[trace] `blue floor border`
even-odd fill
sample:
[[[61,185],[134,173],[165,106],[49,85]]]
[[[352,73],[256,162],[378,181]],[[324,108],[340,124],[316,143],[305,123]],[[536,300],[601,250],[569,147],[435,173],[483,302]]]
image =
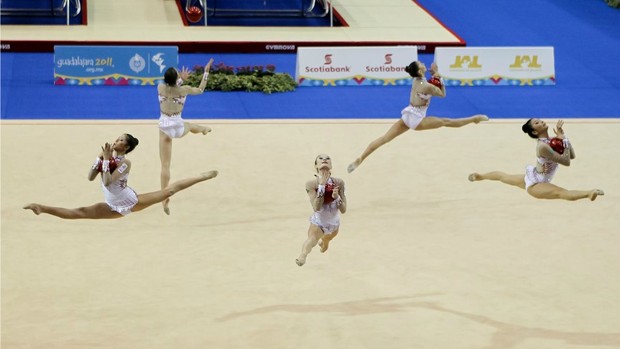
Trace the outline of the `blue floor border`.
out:
[[[620,55],[620,10],[611,8],[602,1],[575,2],[556,0],[540,0],[534,9],[519,3],[488,0],[445,0],[441,2],[421,0],[417,1],[466,40],[469,46],[553,46],[555,50],[557,85],[534,87],[451,87],[444,99],[434,98],[428,115],[448,117],[460,117],[481,113],[496,118],[528,118],[534,116],[560,118],[620,118],[620,71],[616,63]],[[25,119],[157,119],[159,115],[155,86],[89,87],[53,85],[53,55],[48,53],[1,53],[1,118],[6,120]],[[189,97],[183,116],[188,119],[330,119],[399,118],[401,109],[408,103],[409,87],[300,87],[296,91],[269,95],[255,92],[207,92],[203,95]],[[278,71],[295,75],[295,54],[201,54],[180,54],[180,64],[190,67],[204,63],[210,58],[233,66],[274,64]],[[430,65],[433,58],[431,54],[422,54],[419,59]]]

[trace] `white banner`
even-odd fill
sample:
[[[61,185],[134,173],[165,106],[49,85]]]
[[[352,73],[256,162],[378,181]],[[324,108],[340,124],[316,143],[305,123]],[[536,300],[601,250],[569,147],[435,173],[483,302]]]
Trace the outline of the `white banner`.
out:
[[[384,47],[299,47],[297,52],[296,79],[299,86],[330,86],[411,85],[411,78],[404,68],[418,59],[417,46],[386,46]]]
[[[435,51],[435,60],[447,86],[528,86],[555,85],[554,47],[437,47]]]

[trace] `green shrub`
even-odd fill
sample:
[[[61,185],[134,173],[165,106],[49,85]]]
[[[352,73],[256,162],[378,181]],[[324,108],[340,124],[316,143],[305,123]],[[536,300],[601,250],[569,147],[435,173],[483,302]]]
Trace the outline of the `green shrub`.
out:
[[[208,90],[261,92],[266,93],[294,91],[297,85],[294,79],[287,73],[276,73],[274,65],[260,66],[245,66],[234,68],[221,63],[211,67],[206,89]],[[201,81],[205,67],[199,66],[195,66],[185,83],[194,87],[198,87]]]
[[[620,8],[620,0],[605,0],[609,6],[616,8]]]

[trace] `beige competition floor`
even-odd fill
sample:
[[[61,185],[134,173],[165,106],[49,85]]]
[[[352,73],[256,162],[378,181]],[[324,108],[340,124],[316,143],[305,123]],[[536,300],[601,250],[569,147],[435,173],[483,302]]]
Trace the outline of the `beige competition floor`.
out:
[[[565,126],[578,154],[570,168],[562,167],[553,182],[572,189],[603,188],[607,194],[594,202],[541,201],[529,197],[524,191],[494,182],[469,183],[466,179],[469,172],[499,169],[518,174],[534,159],[534,142],[519,131],[522,120],[492,122],[474,127],[407,133],[372,155],[354,174],[346,174],[345,167],[373,138],[384,132],[393,120],[347,121],[208,121],[215,131],[206,137],[190,135],[174,143],[173,180],[217,168],[221,176],[173,196],[171,216],[165,216],[159,205],[114,221],[68,221],[45,215],[37,216],[20,208],[31,201],[75,208],[103,200],[99,183],[86,181],[86,172],[102,144],[127,131],[140,139],[140,144],[131,155],[133,165],[129,185],[141,194],[159,187],[156,120],[148,122],[1,122],[2,252],[2,348],[58,349],[111,348],[151,349],[188,348],[264,349],[369,348],[462,349],[620,349],[620,149],[615,145],[620,129],[620,120],[567,120]],[[341,232],[325,255],[313,250],[302,269],[294,263],[305,237],[311,209],[303,186],[313,176],[313,158],[322,151],[332,156],[335,167],[332,174],[345,180],[350,209],[342,218]]]

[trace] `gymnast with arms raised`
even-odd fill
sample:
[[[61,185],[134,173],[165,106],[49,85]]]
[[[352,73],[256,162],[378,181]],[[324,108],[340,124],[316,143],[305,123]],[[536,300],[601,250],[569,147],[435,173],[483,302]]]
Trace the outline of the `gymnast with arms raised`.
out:
[[[329,247],[330,241],[335,238],[339,231],[340,221],[340,213],[344,214],[346,212],[347,204],[345,193],[345,185],[342,179],[331,176],[332,163],[330,157],[324,153],[315,157],[315,168],[317,173],[315,179],[311,180],[306,183],[306,191],[309,197],[310,202],[314,212],[310,219],[310,224],[307,235],[307,238],[303,244],[301,253],[296,260],[297,265],[302,266],[305,264],[307,256],[316,245],[319,245],[321,254],[326,252]]]
[[[159,130],[159,149],[161,165],[161,188],[163,189],[167,187],[170,181],[170,169],[172,154],[172,139],[184,137],[187,133],[201,134],[205,135],[211,131],[211,128],[183,121],[182,114],[187,95],[198,95],[203,93],[205,89],[210,69],[214,59],[211,59],[205,67],[203,77],[198,87],[193,87],[186,85],[182,85],[183,81],[187,79],[189,75],[189,69],[183,68],[180,72],[173,67],[168,68],[164,74],[164,83],[160,83],[157,88],[160,107]],[[162,202],[165,214],[170,214],[168,198]]]

